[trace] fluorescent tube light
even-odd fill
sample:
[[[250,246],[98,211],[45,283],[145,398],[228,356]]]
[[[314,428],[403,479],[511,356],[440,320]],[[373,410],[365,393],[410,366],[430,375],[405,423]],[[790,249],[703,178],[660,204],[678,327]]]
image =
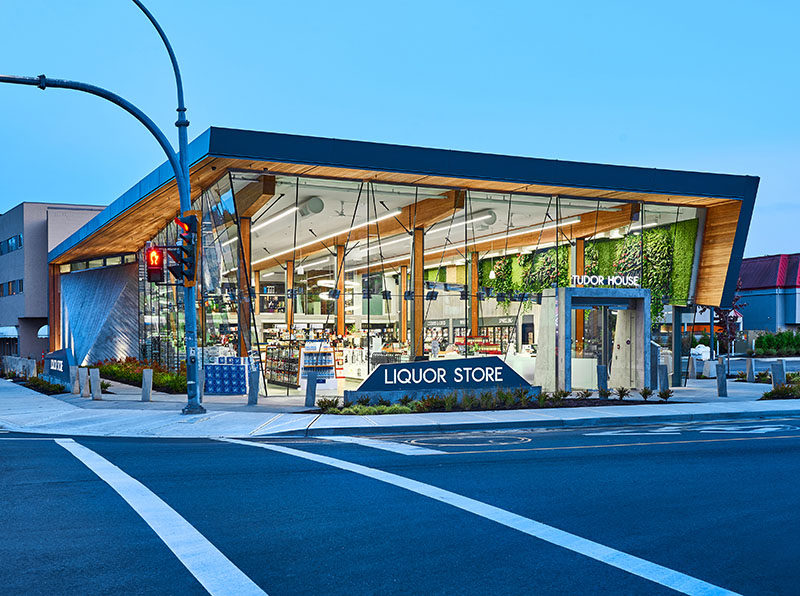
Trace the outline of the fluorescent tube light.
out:
[[[322,237],[319,237],[307,242],[277,253],[273,253],[266,257],[250,263],[255,264],[270,260],[276,257],[291,253],[296,250],[300,250],[318,243],[347,233],[354,230],[369,226],[389,218],[395,217],[403,213],[399,210],[394,210],[379,217],[343,230],[332,233]]]
[[[299,208],[295,206],[292,206],[277,214],[266,221],[260,223],[254,227],[251,228],[251,233],[259,230],[289,215],[295,212]]]

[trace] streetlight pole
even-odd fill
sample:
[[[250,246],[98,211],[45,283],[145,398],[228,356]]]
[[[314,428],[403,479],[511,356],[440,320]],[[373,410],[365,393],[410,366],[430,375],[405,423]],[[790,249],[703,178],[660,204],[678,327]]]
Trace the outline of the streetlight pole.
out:
[[[71,89],[91,94],[107,100],[124,109],[142,123],[156,139],[164,152],[173,170],[178,190],[181,213],[191,210],[191,186],[187,152],[188,148],[188,121],[186,117],[182,81],[176,57],[165,33],[153,16],[140,0],[132,0],[147,17],[157,31],[169,54],[176,80],[178,107],[178,117],[175,124],[178,129],[179,151],[177,155],[166,136],[150,118],[134,105],[117,94],[97,86],[76,81],[47,78],[44,74],[37,77],[24,77],[5,75],[0,75],[0,83],[6,83],[35,86],[43,90],[49,87]],[[187,405],[182,409],[182,414],[194,414],[205,413],[205,409],[199,402],[197,347],[197,320],[195,287],[184,287],[185,340],[187,380]],[[195,242],[201,242],[201,222],[198,222],[198,237]]]
[[[182,175],[182,182],[176,181],[179,187],[180,210],[184,212],[191,210],[191,183],[188,162],[188,130],[189,122],[186,117],[186,111],[181,73],[174,51],[164,31],[153,15],[140,0],[131,0],[143,12],[156,30],[168,53],[176,81],[178,118],[175,124],[178,130],[179,164]],[[197,328],[196,291],[194,285],[184,288],[184,313],[187,383],[187,404],[183,410],[183,414],[198,414],[206,411],[199,402],[197,347]],[[198,221],[198,225],[196,242],[202,242],[202,221]]]

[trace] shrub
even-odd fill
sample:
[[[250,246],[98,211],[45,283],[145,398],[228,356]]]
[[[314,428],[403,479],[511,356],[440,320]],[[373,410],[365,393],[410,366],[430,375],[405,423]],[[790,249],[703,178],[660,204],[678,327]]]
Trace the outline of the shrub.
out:
[[[765,357],[766,353],[764,349],[762,348],[757,348],[754,353],[755,357],[761,358]]]
[[[669,388],[665,388],[667,389],[660,390],[658,393],[658,397],[661,399],[665,401],[669,399],[669,398],[673,396],[673,390]]]
[[[477,406],[477,400],[473,392],[465,392],[462,398],[462,408],[465,410],[474,410]]]
[[[651,388],[647,387],[643,387],[640,392],[641,397],[646,401],[648,398],[652,396],[654,392]]]
[[[454,407],[458,404],[458,395],[457,391],[454,391],[449,394],[445,396],[444,401],[445,411],[452,411]]]
[[[317,401],[317,407],[324,411],[332,409],[337,409],[339,404],[339,400],[337,396],[333,398],[319,398]]]
[[[541,391],[537,397],[537,400],[539,407],[546,407],[547,403],[548,393]]]
[[[493,409],[495,402],[495,394],[490,391],[483,391],[480,395],[480,407],[486,410]]]
[[[390,406],[391,404],[391,400],[384,398],[379,398],[377,401],[377,405],[380,406]]]
[[[610,389],[606,389],[600,388],[602,389],[598,389],[598,394],[601,399],[607,399],[610,397],[611,393]]]
[[[185,369],[177,373],[171,371],[159,364],[146,361],[140,361],[135,358],[129,357],[124,359],[111,359],[98,362],[93,366],[99,369],[100,376],[107,379],[137,386],[142,386],[142,371],[146,368],[153,369],[153,389],[174,394],[187,392]]]
[[[779,384],[772,389],[764,393],[761,399],[767,400],[774,399],[791,399],[800,398],[800,387],[796,385],[789,385]]]
[[[569,396],[570,392],[563,390],[556,390],[550,395],[553,405],[558,406],[562,404],[563,400]]]
[[[754,355],[754,351],[752,348],[748,348],[745,352],[748,357],[753,357]]]
[[[514,394],[509,390],[499,389],[497,391],[497,402],[509,409],[513,408],[516,403],[516,398]]]
[[[528,388],[524,387],[519,387],[514,389],[514,394],[515,400],[519,403],[522,408],[526,408],[530,406],[531,401],[531,397]]]
[[[772,380],[771,373],[767,371],[760,371],[755,375],[755,379],[756,383],[760,383],[771,384]]]
[[[64,385],[51,383],[38,377],[31,377],[21,384],[26,387],[43,394],[50,395],[65,393],[66,389]]]
[[[403,395],[398,401],[399,404],[406,407],[413,401],[411,397],[407,395]]]
[[[361,406],[369,406],[371,400],[369,396],[362,396],[357,398],[356,403]]]
[[[352,401],[347,399],[348,398],[343,398],[343,402],[342,407],[345,408],[350,408],[355,404]]]
[[[765,350],[766,356],[771,357],[773,357],[777,355],[777,349],[775,348],[769,348]]]
[[[624,387],[617,387],[615,390],[616,396],[617,394],[618,399],[623,399],[628,396],[630,395],[630,391],[628,388]]]
[[[383,406],[383,411],[378,413],[389,414],[409,414],[413,411],[409,407],[397,404],[393,404],[395,405]],[[381,408],[379,405],[379,411]]]
[[[104,392],[110,389],[111,383],[107,381],[102,381],[102,379],[100,383],[101,387],[101,392]]]
[[[593,391],[589,389],[586,389],[579,392],[578,391],[578,396],[582,399],[588,399],[592,397],[593,393]]]
[[[747,379],[747,375],[745,371],[741,371],[737,373],[735,381],[739,382],[746,382]]]

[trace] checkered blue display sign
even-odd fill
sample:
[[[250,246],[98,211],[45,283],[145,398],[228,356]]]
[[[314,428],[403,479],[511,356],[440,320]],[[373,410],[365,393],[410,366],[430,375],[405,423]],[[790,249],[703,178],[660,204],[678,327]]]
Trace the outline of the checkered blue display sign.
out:
[[[207,364],[205,367],[205,393],[210,394],[233,395],[241,395],[247,393],[247,369],[248,357],[229,357],[219,357],[217,363],[213,364]]]

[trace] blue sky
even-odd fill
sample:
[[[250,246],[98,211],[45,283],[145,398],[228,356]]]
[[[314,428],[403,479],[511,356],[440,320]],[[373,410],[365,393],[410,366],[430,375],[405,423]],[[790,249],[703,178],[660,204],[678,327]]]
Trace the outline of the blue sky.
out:
[[[757,175],[762,179],[746,255],[800,251],[796,230],[800,215],[798,168],[800,161],[800,72],[799,2],[437,2],[308,2],[149,0],[148,4],[170,36],[183,69],[192,138],[212,125],[574,160]],[[21,201],[109,203],[164,160],[159,148],[140,124],[110,103],[74,92],[2,85],[0,89],[0,165],[4,191],[0,196],[0,213]],[[125,96],[147,112],[174,140],[175,96],[168,60],[153,29],[131,2],[124,0],[3,0],[0,10],[4,25],[0,43],[3,73],[71,78],[104,86]]]

